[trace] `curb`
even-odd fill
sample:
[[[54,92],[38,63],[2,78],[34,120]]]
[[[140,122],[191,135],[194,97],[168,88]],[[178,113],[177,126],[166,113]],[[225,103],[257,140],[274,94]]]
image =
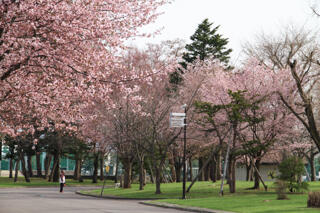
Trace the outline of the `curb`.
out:
[[[130,200],[143,201],[147,201],[158,200],[161,198],[125,198],[121,197],[113,196],[108,195],[108,196],[105,195],[101,197],[101,196],[89,194],[82,193],[78,191],[74,192],[79,195],[87,196],[92,197],[106,199],[123,200]]]
[[[194,207],[190,207],[173,204],[163,203],[158,202],[154,202],[150,203],[145,201],[152,201],[161,199],[165,199],[163,198],[127,198],[112,196],[102,196],[87,194],[76,191],[75,193],[79,195],[97,198],[104,199],[123,200],[130,200],[141,201],[140,204],[145,205],[158,207],[165,208],[180,210],[192,212],[203,213],[233,213],[235,212],[231,212],[219,210],[213,210],[204,208]]]
[[[159,207],[163,208],[167,208],[186,211],[192,212],[203,213],[233,213],[235,212],[230,212],[219,210],[213,210],[204,208],[194,207],[190,207],[173,204],[164,203],[156,202],[148,203],[150,202],[138,202],[141,204],[151,206]]]

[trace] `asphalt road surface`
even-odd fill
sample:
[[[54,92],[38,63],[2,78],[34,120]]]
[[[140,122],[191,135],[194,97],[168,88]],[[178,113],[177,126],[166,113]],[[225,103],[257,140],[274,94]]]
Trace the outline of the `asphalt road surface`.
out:
[[[139,204],[139,201],[125,200],[117,200],[96,198],[78,195],[74,192],[80,190],[80,188],[70,187],[66,187],[64,193],[59,193],[57,188],[12,188],[0,189],[0,213],[75,213],[128,213],[126,212],[135,213],[181,213],[185,212],[172,209],[168,209],[155,207]]]

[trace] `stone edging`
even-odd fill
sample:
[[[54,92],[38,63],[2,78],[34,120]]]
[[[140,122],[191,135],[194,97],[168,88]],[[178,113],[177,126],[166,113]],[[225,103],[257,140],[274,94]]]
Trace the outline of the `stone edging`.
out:
[[[149,203],[151,202],[144,202],[147,201],[159,200],[160,198],[126,198],[114,196],[102,196],[87,194],[76,191],[75,193],[80,195],[98,198],[108,199],[121,200],[132,200],[141,201],[140,204],[158,207],[164,208],[168,208],[186,211],[192,212],[203,213],[232,213],[234,212],[230,212],[218,210],[213,210],[204,208],[192,207],[184,206],[173,204],[163,203],[159,202],[155,202]],[[166,198],[161,198],[161,199],[165,199]]]
[[[119,200],[135,200],[139,201],[144,200],[144,201],[149,200],[158,200],[161,198],[126,198],[114,196],[109,196],[111,195],[105,196],[105,195],[101,197],[101,196],[89,194],[82,193],[78,191],[75,192],[75,193],[80,195],[93,197],[98,198],[110,199]]]
[[[194,207],[183,206],[175,204],[164,203],[160,202],[151,202],[153,203],[147,202],[138,202],[141,204],[146,205],[159,207],[163,208],[167,208],[180,210],[192,212],[203,213],[232,213],[234,212],[230,212],[218,210],[213,210],[204,208]]]

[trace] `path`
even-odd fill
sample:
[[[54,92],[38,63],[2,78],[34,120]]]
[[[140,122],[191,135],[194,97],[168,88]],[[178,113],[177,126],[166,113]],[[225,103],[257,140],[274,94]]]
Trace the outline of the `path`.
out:
[[[51,213],[109,213],[165,213],[182,213],[185,212],[172,209],[166,209],[139,204],[139,201],[123,200],[115,200],[95,198],[75,194],[75,191],[80,190],[80,188],[72,187],[66,187],[64,193],[59,193],[57,188],[0,188],[0,213],[38,213],[42,212]]]

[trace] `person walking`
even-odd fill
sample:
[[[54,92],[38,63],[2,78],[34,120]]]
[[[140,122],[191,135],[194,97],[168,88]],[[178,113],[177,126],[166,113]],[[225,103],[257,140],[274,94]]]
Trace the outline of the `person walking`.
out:
[[[63,170],[61,170],[59,181],[60,185],[60,193],[64,192],[63,191],[63,190],[65,183],[65,175]]]

